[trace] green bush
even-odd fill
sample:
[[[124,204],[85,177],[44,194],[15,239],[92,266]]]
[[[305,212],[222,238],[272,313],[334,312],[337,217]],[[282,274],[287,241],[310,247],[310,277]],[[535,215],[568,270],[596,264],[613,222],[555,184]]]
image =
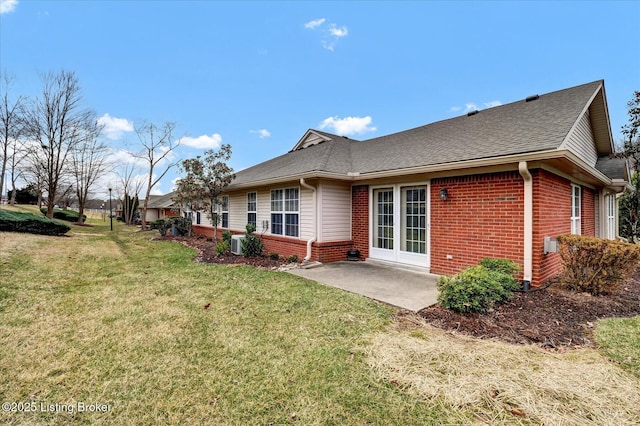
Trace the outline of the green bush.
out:
[[[162,219],[158,219],[150,222],[150,229],[154,229],[158,230],[160,235],[165,238],[167,231],[171,228],[172,224],[171,219],[170,221],[167,217]]]
[[[624,282],[636,269],[640,260],[640,246],[622,242],[576,235],[560,235],[558,239],[560,255],[564,265],[564,269],[560,276],[560,285],[565,289],[581,292],[587,292],[593,295],[607,295],[616,291],[620,283]]]
[[[191,229],[192,223],[191,219],[179,216],[173,216],[175,217],[165,218],[170,222],[169,228],[172,224],[175,228],[177,236],[191,236]]]
[[[45,235],[63,235],[71,229],[68,225],[39,216],[30,213],[12,212],[0,210],[0,231],[29,233]]]
[[[230,251],[231,247],[230,243],[226,240],[222,239],[224,240],[219,241],[216,246],[216,252],[218,256],[222,256]]]
[[[286,259],[288,263],[294,263],[298,262],[298,256],[294,254],[287,257],[287,259]]]
[[[230,231],[226,230],[222,232],[222,240],[227,242],[229,246],[231,248],[232,234]]]
[[[72,222],[78,222],[79,214],[78,212],[72,210],[60,209],[53,209],[53,218],[56,219]],[[39,208],[43,215],[46,215],[48,209],[43,207],[44,208]],[[83,215],[82,223],[86,222],[86,215]]]
[[[452,276],[441,276],[436,283],[439,291],[438,302],[444,308],[463,313],[478,312],[486,312],[497,304],[510,299],[519,286],[516,278],[512,275],[497,270],[493,270],[481,265],[477,265],[465,269],[456,275]]]
[[[271,260],[279,260],[280,256],[278,253],[272,252],[268,255]]]
[[[263,244],[259,237],[254,234],[255,230],[256,229],[254,225],[248,224],[246,227],[245,238],[241,242],[241,250],[244,256],[248,258],[260,256],[263,250]]]
[[[483,258],[479,263],[479,265],[483,266],[490,270],[504,273],[508,275],[513,275],[519,271],[520,267],[516,263],[511,260],[507,259]]]

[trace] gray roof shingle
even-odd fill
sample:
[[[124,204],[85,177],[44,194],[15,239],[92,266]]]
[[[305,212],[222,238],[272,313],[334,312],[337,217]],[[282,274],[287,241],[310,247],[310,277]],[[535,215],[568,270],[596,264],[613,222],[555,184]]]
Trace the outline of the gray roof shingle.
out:
[[[523,100],[483,110],[474,115],[464,115],[404,131],[363,141],[357,141],[328,133],[312,130],[331,139],[326,142],[290,152],[236,173],[236,178],[232,185],[244,184],[265,180],[291,177],[315,171],[340,174],[346,176],[348,172],[367,173],[402,169],[549,150],[558,149],[597,91],[604,84],[602,80],[542,95],[529,102]]]

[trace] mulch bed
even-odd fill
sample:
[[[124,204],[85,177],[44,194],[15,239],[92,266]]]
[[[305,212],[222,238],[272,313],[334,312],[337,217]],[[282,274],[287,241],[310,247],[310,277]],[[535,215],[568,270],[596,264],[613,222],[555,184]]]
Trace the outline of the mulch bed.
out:
[[[266,256],[262,256],[250,258],[231,254],[225,254],[219,257],[216,252],[214,243],[209,239],[200,237],[167,236],[162,238],[158,237],[158,239],[173,241],[178,242],[198,250],[199,254],[195,260],[202,263],[221,264],[235,264],[239,265],[244,264],[267,269],[276,269],[287,263],[285,259],[280,258],[276,260]]]
[[[638,271],[612,295],[604,296],[592,296],[586,293],[578,293],[560,289],[556,283],[550,282],[551,286],[545,289],[525,293],[519,292],[515,294],[512,300],[496,307],[490,312],[482,314],[460,314],[444,309],[437,305],[426,308],[418,312],[421,317],[436,327],[481,338],[496,338],[507,342],[519,344],[537,344],[551,350],[594,346],[593,328],[597,320],[614,317],[630,317],[640,314],[640,271]]]
[[[516,292],[512,300],[496,307],[490,312],[482,314],[459,314],[436,305],[421,310],[417,314],[435,327],[480,338],[494,338],[511,343],[520,344],[537,344],[551,350],[559,350],[594,346],[593,335],[593,327],[598,319],[616,317],[630,317],[640,314],[640,269],[612,295],[604,296],[595,296],[563,290],[555,282],[549,282],[550,287],[525,293]],[[246,258],[230,254],[221,256],[217,255],[213,242],[201,237],[180,237],[168,236],[162,239],[178,242],[197,249],[200,253],[196,259],[197,262],[220,264],[245,264],[268,269],[276,269],[287,263],[283,258],[276,260],[269,257]],[[400,316],[408,314],[401,311]]]

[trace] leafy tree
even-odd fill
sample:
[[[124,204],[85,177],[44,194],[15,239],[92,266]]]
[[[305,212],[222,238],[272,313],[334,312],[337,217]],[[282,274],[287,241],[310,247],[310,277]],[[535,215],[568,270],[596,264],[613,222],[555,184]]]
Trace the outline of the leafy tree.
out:
[[[179,205],[192,211],[199,210],[206,210],[208,219],[214,228],[214,241],[217,245],[217,230],[220,220],[218,208],[222,203],[221,196],[225,189],[235,177],[233,170],[227,163],[231,156],[231,145],[223,144],[217,151],[213,149],[207,150],[204,157],[198,156],[193,159],[183,160],[180,170],[185,173],[185,177],[180,179],[176,183],[176,194],[173,200]]]
[[[617,155],[626,158],[630,160],[633,171],[632,182],[634,189],[631,193],[624,193],[620,200],[620,235],[632,241],[638,241],[640,238],[640,179],[638,179],[638,173],[640,165],[640,91],[635,91],[632,100],[627,103],[629,119],[627,124],[622,126],[623,144],[623,150]]]

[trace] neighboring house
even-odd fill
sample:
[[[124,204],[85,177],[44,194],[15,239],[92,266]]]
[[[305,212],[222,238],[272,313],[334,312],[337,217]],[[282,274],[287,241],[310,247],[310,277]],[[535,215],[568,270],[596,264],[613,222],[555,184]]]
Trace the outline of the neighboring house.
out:
[[[227,191],[220,229],[241,233],[247,223],[254,223],[267,251],[324,262],[344,260],[347,250],[359,250],[362,259],[372,259],[419,267],[436,274],[453,274],[487,256],[512,259],[521,266],[521,278],[535,286],[559,272],[561,267],[558,253],[545,253],[545,238],[571,233],[614,239],[617,234],[617,195],[627,188],[629,172],[625,161],[611,158],[613,144],[603,80],[538,96],[404,131],[363,141],[358,141],[316,130],[308,130],[290,152],[239,172]],[[208,221],[194,219],[194,232],[201,234],[212,234]]]
[[[175,208],[175,204],[172,200],[175,194],[173,191],[164,195],[150,195],[148,205],[147,207],[146,222],[149,223],[155,220],[167,217],[173,217],[178,215],[173,209]],[[141,200],[139,206],[140,213],[142,212],[143,204],[143,200]]]

